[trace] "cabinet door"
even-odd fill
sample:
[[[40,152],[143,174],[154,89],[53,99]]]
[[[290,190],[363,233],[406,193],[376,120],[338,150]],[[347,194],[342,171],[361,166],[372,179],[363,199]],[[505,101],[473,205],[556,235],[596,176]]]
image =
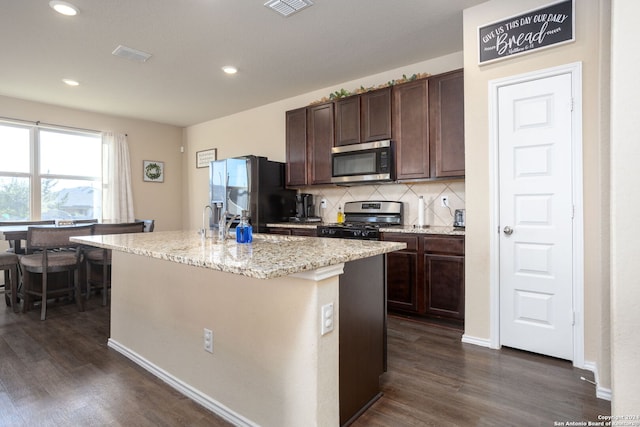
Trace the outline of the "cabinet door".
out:
[[[433,155],[432,164],[435,168],[433,175],[437,177],[456,177],[465,175],[464,146],[464,89],[463,72],[460,70],[455,72],[435,76],[429,79],[429,93],[430,137]]]
[[[362,142],[366,142],[391,139],[392,132],[391,123],[392,125],[391,114],[391,88],[385,88],[365,93],[361,97],[362,123]]]
[[[292,228],[291,231],[291,235],[298,236],[317,237],[317,230],[314,228]]]
[[[335,126],[336,136],[335,145],[338,146],[353,144],[361,142],[360,135],[360,96],[352,96],[335,102]]]
[[[334,140],[334,124],[333,103],[327,103],[314,106],[308,108],[308,127],[307,140],[310,153],[310,175],[308,184],[327,184],[331,183],[331,150]]]
[[[428,116],[428,98],[427,79],[422,79],[414,82],[398,85],[393,88],[393,136],[396,146],[396,175],[398,180],[430,178],[430,162]]]
[[[422,284],[421,268],[420,264],[421,260],[421,256],[418,251],[419,247],[419,237],[413,234],[397,233],[383,233],[380,240],[406,243],[407,246],[405,250],[388,253],[386,256],[387,260],[387,306],[390,311],[400,311],[411,314],[418,314],[423,303],[424,299],[424,288]]]
[[[418,313],[418,294],[419,290],[418,269],[418,256],[417,252],[398,251],[387,254],[387,306],[389,310],[400,310],[405,312]]]
[[[425,279],[426,295],[426,314],[431,316],[462,320],[464,319],[464,257],[459,256],[441,255],[434,255],[424,254]]]
[[[286,228],[272,227],[268,229],[268,233],[270,234],[285,235],[291,235],[292,233],[292,229],[290,228]]]
[[[286,112],[286,186],[303,186],[307,184],[307,108],[302,108]]]

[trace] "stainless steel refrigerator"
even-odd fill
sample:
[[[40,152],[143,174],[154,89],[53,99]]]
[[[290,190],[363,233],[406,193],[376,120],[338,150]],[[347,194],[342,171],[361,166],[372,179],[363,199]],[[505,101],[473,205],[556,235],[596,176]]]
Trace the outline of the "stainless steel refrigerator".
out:
[[[232,229],[236,226],[243,211],[247,211],[249,220],[255,232],[263,233],[267,231],[267,223],[285,222],[295,214],[295,200],[296,190],[285,189],[285,164],[280,162],[272,161],[264,157],[250,155],[214,161],[210,162],[210,200],[213,211],[210,227],[217,228],[223,214],[226,222],[230,223]]]

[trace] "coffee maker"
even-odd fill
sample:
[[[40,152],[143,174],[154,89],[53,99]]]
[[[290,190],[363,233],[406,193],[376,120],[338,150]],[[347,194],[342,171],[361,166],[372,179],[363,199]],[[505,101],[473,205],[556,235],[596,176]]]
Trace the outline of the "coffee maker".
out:
[[[322,221],[320,217],[315,216],[313,200],[313,195],[306,193],[298,193],[295,198],[296,200],[296,212],[295,217],[290,220],[297,222],[317,222]]]
[[[457,209],[455,210],[454,219],[454,227],[457,227],[464,228],[466,223],[466,216],[465,209]]]

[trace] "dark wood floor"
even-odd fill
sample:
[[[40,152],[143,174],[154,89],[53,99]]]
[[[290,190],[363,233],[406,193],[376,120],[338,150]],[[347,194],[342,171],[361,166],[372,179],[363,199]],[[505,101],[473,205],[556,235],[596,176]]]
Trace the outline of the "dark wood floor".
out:
[[[579,378],[594,379],[591,372],[573,368],[570,362],[511,349],[493,350],[461,342],[462,332],[439,326],[428,326],[414,321],[390,317],[388,332],[389,366],[382,379],[383,396],[352,425],[358,427],[385,426],[553,426],[555,421],[597,421],[600,414],[610,414],[610,402],[595,398],[595,386]]]
[[[106,346],[109,329],[109,310],[99,305],[99,298],[94,297],[84,313],[78,313],[74,304],[49,307],[47,321],[39,321],[39,310],[17,315],[0,303],[0,426],[86,426],[228,426],[226,422],[186,398]],[[461,343],[461,332],[395,318],[389,318],[389,370],[382,378],[383,397],[355,422],[354,426],[552,426],[554,421],[596,420],[598,414],[609,414],[609,402],[596,399],[593,385],[578,379],[582,376],[592,379],[590,373],[572,368],[570,363],[512,350],[495,351]]]

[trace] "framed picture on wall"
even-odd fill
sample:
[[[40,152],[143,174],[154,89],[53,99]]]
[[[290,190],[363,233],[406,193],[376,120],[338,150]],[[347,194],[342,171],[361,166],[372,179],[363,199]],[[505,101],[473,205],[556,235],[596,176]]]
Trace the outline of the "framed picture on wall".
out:
[[[164,182],[164,162],[144,160],[143,163],[143,180],[147,182]]]
[[[196,168],[202,168],[209,167],[209,163],[212,161],[217,160],[217,149],[213,148],[215,149],[210,149],[196,152]]]

